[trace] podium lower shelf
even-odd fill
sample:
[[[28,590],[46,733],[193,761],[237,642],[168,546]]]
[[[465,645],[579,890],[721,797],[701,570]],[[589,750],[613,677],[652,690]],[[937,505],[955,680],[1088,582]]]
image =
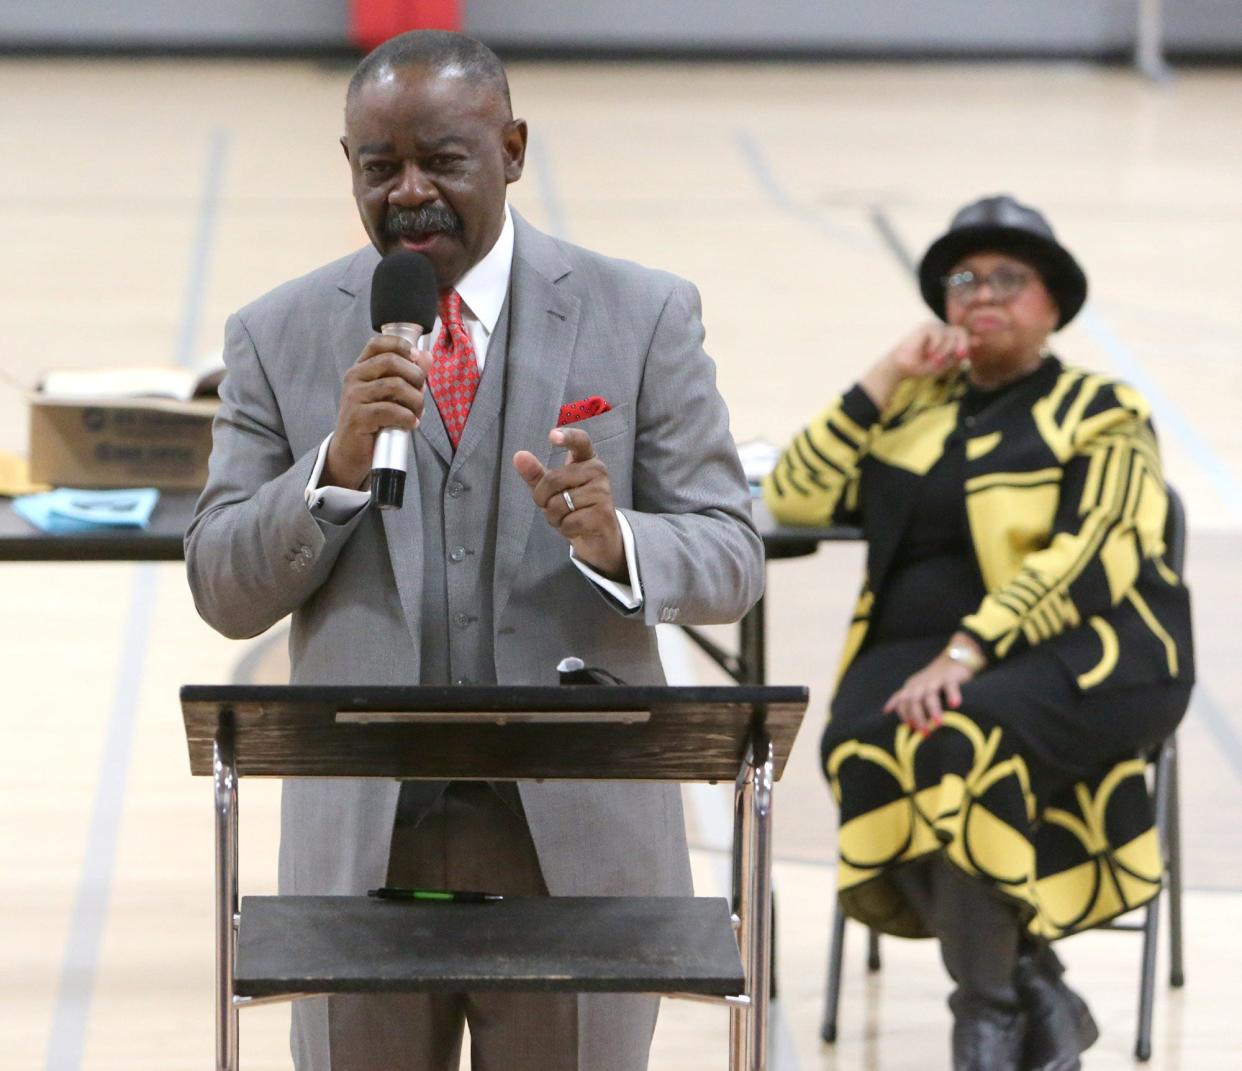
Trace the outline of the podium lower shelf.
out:
[[[442,992],[492,990],[680,993],[721,996],[744,993],[745,982],[727,901],[719,898],[605,897],[556,897],[512,898],[486,904],[382,901],[364,897],[281,897],[243,897],[240,914],[234,991],[238,996],[257,998],[296,994],[383,992]]]

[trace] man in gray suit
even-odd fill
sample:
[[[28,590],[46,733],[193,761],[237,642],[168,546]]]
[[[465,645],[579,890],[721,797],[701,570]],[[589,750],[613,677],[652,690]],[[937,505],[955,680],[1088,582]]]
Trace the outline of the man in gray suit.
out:
[[[191,587],[203,618],[229,637],[250,637],[290,614],[292,681],[303,684],[550,684],[560,658],[574,653],[636,685],[663,683],[653,625],[736,621],[760,596],[762,547],[750,521],[748,496],[703,340],[697,291],[674,277],[595,254],[543,235],[506,206],[506,187],[523,172],[527,125],[512,116],[504,70],[487,48],[461,35],[422,31],[392,39],[361,62],[347,93],[344,147],[361,216],[373,245],[278,288],[228,320],[224,381],[209,478],[185,544]],[[691,891],[683,818],[676,787],[634,783],[453,784],[293,780],[283,790],[280,883],[285,894],[358,894],[383,882],[486,889],[517,895],[682,895]],[[645,996],[463,995],[316,999],[294,1005],[293,1058],[301,1071],[456,1068],[464,1019],[470,1021],[475,1071],[641,1071],[645,1066],[658,1002]],[[405,247],[426,253],[442,291],[432,353],[370,331],[369,284],[379,256]],[[403,510],[370,508],[366,488],[376,433],[391,426],[414,430]],[[584,420],[558,427],[563,405],[599,397]]]

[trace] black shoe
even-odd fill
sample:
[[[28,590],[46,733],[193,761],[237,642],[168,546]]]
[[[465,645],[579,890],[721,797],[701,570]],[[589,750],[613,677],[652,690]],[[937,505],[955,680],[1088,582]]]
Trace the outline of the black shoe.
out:
[[[1015,979],[1028,1019],[1021,1071],[1080,1071],[1079,1055],[1098,1040],[1098,1028],[1084,1000],[1066,985],[1062,977],[1064,968],[1049,946],[1041,943],[1024,949],[1018,960]]]
[[[1022,1071],[1026,1013],[1022,1008],[1000,1005],[964,995],[959,990],[950,997],[949,1002],[954,1018],[952,1037],[952,1071]]]

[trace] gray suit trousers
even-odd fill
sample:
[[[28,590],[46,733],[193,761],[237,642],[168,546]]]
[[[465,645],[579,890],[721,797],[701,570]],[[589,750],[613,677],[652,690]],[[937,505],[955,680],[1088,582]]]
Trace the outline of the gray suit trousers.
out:
[[[482,1071],[644,1071],[659,999],[647,996],[483,992],[452,994],[406,994],[332,997],[326,1002],[331,1071],[455,1071],[459,1066],[464,1023],[470,1026],[472,1068]],[[548,895],[525,818],[486,783],[453,782],[414,826],[399,821],[394,831],[388,876],[389,884],[413,887],[476,889],[510,895]]]

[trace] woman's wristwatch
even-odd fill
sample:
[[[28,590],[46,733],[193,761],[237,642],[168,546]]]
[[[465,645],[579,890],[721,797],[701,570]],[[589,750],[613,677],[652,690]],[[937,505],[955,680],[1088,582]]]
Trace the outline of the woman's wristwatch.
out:
[[[944,648],[944,653],[949,660],[967,667],[974,673],[978,673],[986,667],[987,659],[974,647],[968,644],[951,642]]]

